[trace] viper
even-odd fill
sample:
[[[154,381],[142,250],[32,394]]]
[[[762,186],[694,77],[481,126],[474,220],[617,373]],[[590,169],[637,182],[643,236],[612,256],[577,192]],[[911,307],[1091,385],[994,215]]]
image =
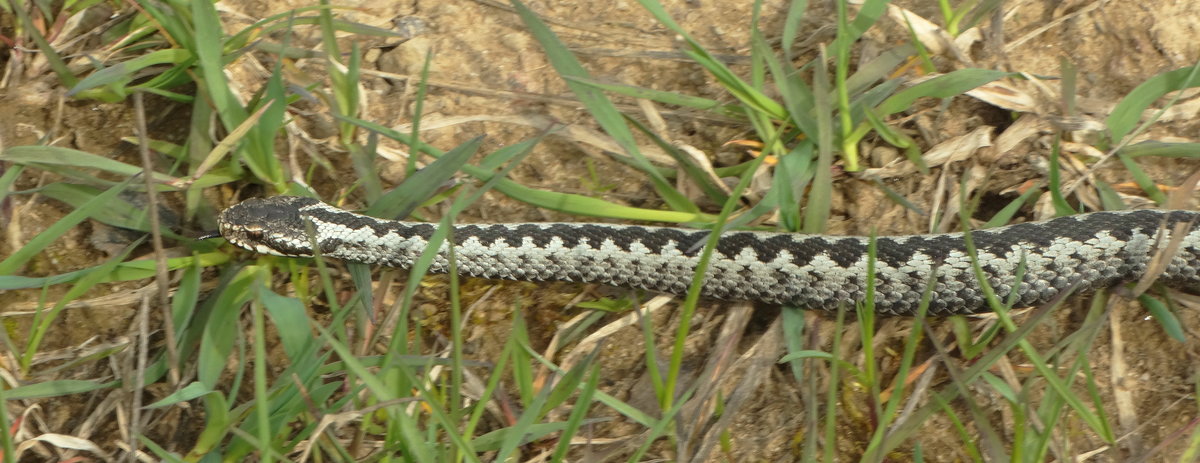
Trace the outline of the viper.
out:
[[[701,295],[712,298],[746,300],[811,309],[830,309],[862,303],[867,297],[868,269],[873,267],[874,311],[886,315],[916,314],[926,288],[932,285],[928,312],[933,315],[972,314],[990,310],[963,233],[875,237],[875,254],[868,252],[872,238],[749,231],[722,232],[703,276]],[[1021,306],[1043,305],[1068,291],[1085,292],[1134,281],[1146,274],[1157,255],[1166,260],[1157,281],[1182,290],[1200,290],[1200,213],[1191,211],[1133,210],[1083,214],[971,232],[978,268],[999,299]],[[450,240],[441,243],[429,271],[441,274],[452,270],[448,253],[453,245],[455,269],[462,275],[493,279],[586,282],[684,295],[697,270],[710,231],[663,227],[582,223],[455,224]],[[339,209],[313,198],[281,196],[246,200],[219,213],[219,234],[236,246],[259,253],[297,257],[323,257],[409,269],[427,247],[437,224],[379,219]]]

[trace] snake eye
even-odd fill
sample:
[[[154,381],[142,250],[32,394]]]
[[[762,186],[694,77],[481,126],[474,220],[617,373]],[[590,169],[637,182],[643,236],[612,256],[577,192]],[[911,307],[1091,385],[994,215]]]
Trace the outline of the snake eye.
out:
[[[259,229],[246,230],[247,237],[253,240],[261,240],[264,236],[263,230]]]

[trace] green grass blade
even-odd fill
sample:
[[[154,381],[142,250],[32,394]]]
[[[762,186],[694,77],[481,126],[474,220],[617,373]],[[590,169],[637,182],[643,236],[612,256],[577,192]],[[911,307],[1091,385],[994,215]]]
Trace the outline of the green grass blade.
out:
[[[724,104],[719,101],[711,99],[623,84],[601,82],[594,79],[571,76],[562,76],[565,80],[577,82],[602,90],[634,98],[647,99],[665,104],[678,106],[713,112],[723,116],[738,119],[744,119],[744,112],[733,105]]]
[[[1013,200],[998,212],[981,227],[983,229],[993,228],[1009,224],[1015,216],[1025,204],[1033,202],[1043,191],[1041,187],[1030,187],[1017,198]]]
[[[1168,307],[1162,301],[1144,293],[1138,296],[1138,300],[1156,320],[1163,328],[1164,332],[1169,336],[1177,341],[1183,343],[1187,343],[1187,337],[1180,321]]]
[[[223,373],[233,349],[236,336],[240,334],[240,330],[233,330],[229,327],[238,326],[242,307],[251,300],[251,287],[267,270],[261,267],[249,266],[241,269],[224,289],[215,296],[214,308],[205,325],[197,328],[203,331],[197,363],[197,379],[209,389],[214,389],[221,384]]]
[[[405,179],[403,183],[391,191],[383,195],[367,209],[366,214],[371,216],[394,219],[404,219],[423,202],[434,194],[475,154],[482,145],[484,138],[479,136],[462,144],[447,152],[432,163]]]
[[[818,131],[817,122],[812,114],[815,101],[812,91],[799,76],[799,72],[795,71],[791,66],[786,66],[771,53],[770,48],[760,32],[754,31],[751,36],[754,53],[758,56],[762,56],[775,81],[775,85],[779,92],[787,109],[789,120],[804,133],[815,137]]]
[[[148,409],[160,408],[193,400],[214,392],[199,382],[193,382],[153,403],[145,406]]]
[[[87,380],[51,380],[18,386],[4,391],[4,398],[10,400],[30,400],[44,398],[59,397],[78,394],[82,394],[98,390],[111,388],[117,385],[117,382],[104,383]]]
[[[846,87],[853,102],[863,94],[875,88],[875,83],[899,80],[890,78],[891,73],[895,71],[897,67],[905,62],[915,51],[913,45],[901,45],[885,51],[875,58],[859,66],[846,80]],[[891,94],[890,90],[885,93]]]
[[[13,184],[19,179],[21,174],[24,170],[25,166],[21,164],[15,164],[6,168],[4,173],[0,177],[0,201],[6,200],[12,190]],[[3,158],[4,152],[0,151],[0,158]]]
[[[1102,210],[1125,210],[1129,207],[1119,193],[1109,184],[1097,178],[1093,183],[1100,198]]]
[[[1166,157],[1186,159],[1200,159],[1200,143],[1179,143],[1155,141],[1145,141],[1139,143],[1128,145],[1120,149],[1117,153],[1120,155],[1135,158],[1145,156]]]
[[[67,148],[39,145],[11,147],[0,153],[0,160],[27,165],[52,166],[60,166],[91,170],[96,170],[118,174],[125,177],[142,174],[142,167],[125,163],[82,151]],[[176,181],[174,177],[158,173],[154,173],[155,180],[166,183]]]
[[[792,62],[792,50],[797,36],[801,27],[808,4],[808,0],[794,0],[789,3],[788,9],[780,37],[780,45],[787,60]]]
[[[1145,195],[1159,204],[1166,204],[1167,200],[1167,195],[1160,190],[1156,181],[1132,159],[1128,157],[1118,155],[1118,159],[1120,160],[1135,183],[1142,189]]]
[[[13,275],[0,275],[0,291],[8,290],[38,288],[46,286],[73,283],[97,270],[99,266],[66,273],[44,277],[28,277]],[[121,262],[106,273],[100,283],[138,280],[155,277],[155,259],[142,259],[133,261]],[[230,256],[223,252],[211,252],[190,256],[167,259],[167,270],[173,270],[194,266],[207,267],[221,265],[230,260]]]
[[[258,287],[257,296],[264,306],[278,330],[279,339],[287,356],[295,362],[300,362],[306,358],[300,355],[305,352],[314,339],[310,331],[311,321],[308,316],[303,303],[296,298],[286,297],[262,287]]]
[[[1075,214],[1077,212],[1071,205],[1063,194],[1064,190],[1061,185],[1061,169],[1060,165],[1061,147],[1061,135],[1055,135],[1054,141],[1051,150],[1049,164],[1049,171],[1047,176],[1048,188],[1055,211],[1057,216],[1063,216]]]
[[[839,35],[837,40],[844,41],[844,45],[839,45],[835,43],[830,45],[830,49],[835,49],[840,46],[844,46],[848,48],[850,44],[858,40],[867,30],[871,28],[886,11],[889,3],[887,0],[868,0],[861,3],[858,9],[858,15],[847,25],[843,26],[839,25]]]
[[[194,57],[188,50],[180,49],[162,49],[107,67],[89,75],[70,88],[67,94],[69,96],[78,96],[83,92],[101,87],[107,87],[111,91],[115,91],[114,95],[123,99],[128,93],[124,86],[132,82],[136,74],[143,69],[153,66],[165,64],[172,64],[181,68],[186,68],[190,66]]]
[[[599,90],[572,80],[566,80],[568,86],[593,116],[598,124],[633,158],[635,162],[651,181],[659,195],[674,210],[688,212],[697,212],[699,208],[671,186],[671,185],[649,162],[641,153],[632,132],[624,122],[624,118],[613,103]],[[518,0],[511,0],[515,9],[530,32],[541,45],[550,63],[560,75],[589,79],[590,75],[576,58],[548,27],[530,10]]]
[[[146,232],[150,231],[149,219],[147,215],[148,210],[143,206],[136,206],[119,197],[111,200],[104,207],[99,209],[91,218],[105,224],[126,229]],[[62,183],[52,183],[38,190],[42,195],[70,205],[75,208],[81,207],[101,193],[102,190],[83,185]],[[163,230],[164,235],[171,233],[170,230]]]
[[[191,48],[196,56],[197,84],[212,105],[227,130],[233,131],[243,124],[253,111],[242,106],[226,79],[224,53],[225,38],[218,13],[212,2],[190,2],[190,12],[194,25],[195,46]],[[276,125],[279,121],[260,120],[261,127],[247,132],[239,157],[256,176],[281,191],[286,191],[282,169],[274,152],[274,133],[264,133],[260,130]],[[282,106],[274,114],[281,114]]]
[[[825,65],[824,53],[821,53],[822,59],[817,62],[814,71],[814,108],[816,116],[817,130],[816,140],[817,144],[817,162],[814,168],[813,186],[808,199],[801,231],[807,233],[821,233],[828,223],[832,198],[832,163],[834,148],[834,106],[828,97],[833,90],[828,78],[828,71]]]
[[[21,373],[28,374],[33,361],[33,356],[38,352],[45,335],[49,332],[50,326],[65,308],[68,302],[72,301],[82,296],[100,282],[108,272],[127,257],[143,240],[137,240],[130,244],[119,254],[100,265],[93,271],[83,274],[73,286],[63,294],[50,310],[46,312],[39,312],[35,315],[32,328],[23,354],[20,359]]]
[[[532,205],[575,215],[661,222],[684,222],[707,223],[712,222],[712,216],[708,214],[647,209],[629,207],[582,195],[553,192],[529,188],[507,179],[501,179],[495,185],[495,189],[512,198]],[[440,157],[442,153],[404,134],[371,122],[355,119],[354,123],[369,130],[376,131],[387,137],[422,147],[422,151],[430,154],[435,157]],[[482,181],[490,180],[495,174],[486,169],[464,164],[460,170]]]
[[[499,429],[487,433],[475,438],[471,442],[472,447],[478,452],[496,452],[497,455],[509,457],[508,461],[514,461],[513,454],[517,446],[543,439],[552,434],[564,431],[568,427],[566,422],[554,422],[552,423],[519,423],[512,426]],[[523,417],[529,415],[524,413]]]
[[[267,392],[268,380],[266,372],[267,365],[270,360],[267,355],[265,317],[261,299],[251,302],[251,314],[253,337],[253,363],[254,418],[254,422],[257,431],[258,447],[263,450],[260,454],[261,461],[269,463],[273,461],[270,445],[272,441],[272,427],[270,409],[273,405]]]
[[[30,261],[61,236],[89,217],[96,214],[103,208],[107,207],[109,202],[115,199],[119,193],[125,189],[132,180],[132,178],[96,196],[90,201],[72,211],[40,233],[23,246],[15,251],[7,258],[0,262],[0,276],[15,274]]]
[[[689,48],[685,53],[697,63],[713,75],[723,87],[744,104],[756,111],[777,120],[787,119],[788,115],[784,107],[767,96],[758,89],[741,79],[723,63],[702,47],[690,34],[671,18],[662,5],[654,0],[639,0],[640,4],[656,18],[660,23],[680,36],[688,44]]]
[[[555,451],[550,460],[557,462],[566,461],[567,453],[570,449],[571,437],[576,435],[583,423],[592,403],[592,399],[598,388],[601,375],[601,365],[594,363],[589,363],[591,367],[586,381],[579,390],[579,394],[556,446]]]
[[[875,113],[882,118],[908,109],[921,97],[947,98],[961,94],[978,87],[1010,75],[1010,73],[1002,71],[985,69],[960,69],[925,81],[903,90],[890,97],[877,107]]]
[[[1118,145],[1136,127],[1146,109],[1156,101],[1169,93],[1200,85],[1200,62],[1198,65],[1165,72],[1148,79],[1128,93],[1114,108],[1106,121],[1113,143]]]
[[[769,195],[740,217],[752,218],[764,215],[778,206],[781,227],[785,230],[793,232],[799,231],[803,225],[801,214],[804,194],[817,174],[818,162],[815,158],[814,145],[809,139],[796,144],[788,154],[779,158],[774,173],[775,177]],[[736,221],[735,225],[742,225]]]
[[[727,199],[726,193],[716,183],[708,173],[695,162],[693,158],[671,144],[640,122],[631,118],[627,118],[627,122],[632,125],[653,141],[656,145],[675,160],[680,170],[710,199],[718,203],[724,203]]]
[[[389,426],[396,426],[399,433],[396,437],[400,439],[399,444],[403,446],[406,456],[410,456],[416,461],[437,461],[433,453],[433,442],[429,442],[420,432],[416,420],[405,411],[405,407],[394,405],[386,408]],[[326,329],[318,325],[316,327],[326,344],[343,360],[345,367],[362,381],[366,388],[380,401],[393,401],[401,398],[377,376],[358,360],[357,356],[349,348]],[[469,443],[463,442],[459,444],[468,447]],[[399,369],[400,374],[407,371],[403,369]],[[414,385],[420,382],[412,381]]]

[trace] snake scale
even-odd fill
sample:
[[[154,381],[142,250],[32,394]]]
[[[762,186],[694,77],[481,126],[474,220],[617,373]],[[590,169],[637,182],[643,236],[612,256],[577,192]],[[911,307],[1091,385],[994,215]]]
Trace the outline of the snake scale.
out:
[[[989,284],[1003,301],[1015,292],[1016,306],[1031,306],[1049,302],[1065,291],[1082,292],[1138,280],[1145,274],[1158,250],[1174,249],[1158,281],[1185,290],[1200,290],[1200,212],[1184,211],[1136,210],[1119,212],[1097,212],[972,232],[979,262]],[[676,294],[684,294],[692,281],[708,231],[648,226],[572,223],[456,224],[452,234],[458,273],[492,279],[589,282]],[[862,302],[866,294],[869,238],[862,237],[735,231],[721,235],[704,278],[701,295],[712,298],[756,301],[812,309],[830,309]],[[424,250],[437,224],[385,220],[348,212],[310,198],[279,196],[248,200],[224,210],[218,218],[220,235],[235,245],[256,252],[284,256],[313,257],[312,243],[316,242],[323,257],[408,269]],[[885,315],[913,315],[932,277],[935,281],[928,313],[935,315],[966,314],[989,311],[961,233],[878,237],[875,266],[876,312]],[[449,272],[448,245],[443,243],[429,271],[437,273]],[[1174,230],[1182,230],[1183,235],[1170,239]],[[1021,267],[1022,281],[1015,281]]]

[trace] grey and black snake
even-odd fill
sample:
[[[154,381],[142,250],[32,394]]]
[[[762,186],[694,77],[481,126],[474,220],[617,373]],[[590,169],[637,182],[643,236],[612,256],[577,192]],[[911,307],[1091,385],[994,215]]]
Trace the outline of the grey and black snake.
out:
[[[1137,210],[1092,213],[971,232],[985,278],[1002,301],[1015,292],[1017,306],[1031,306],[1049,302],[1065,291],[1082,292],[1138,280],[1145,274],[1155,253],[1178,244],[1158,281],[1185,290],[1200,290],[1200,211]],[[452,236],[458,273],[492,279],[588,282],[677,294],[685,293],[692,281],[708,231],[660,227],[574,223],[456,224]],[[866,293],[869,238],[862,237],[737,231],[722,233],[700,290],[704,297],[755,301],[812,309],[830,309],[862,302]],[[247,200],[223,211],[218,218],[220,234],[233,244],[254,252],[285,256],[312,257],[314,240],[324,257],[408,269],[426,247],[437,224],[383,220],[342,210],[310,198],[282,196]],[[875,266],[876,313],[906,316],[915,313],[932,276],[936,280],[928,313],[938,315],[978,313],[989,310],[961,233],[878,237]],[[450,271],[444,242],[429,271],[437,273]],[[1178,228],[1185,234],[1172,241],[1170,233]],[[1015,281],[1019,267],[1024,270],[1022,281]]]

